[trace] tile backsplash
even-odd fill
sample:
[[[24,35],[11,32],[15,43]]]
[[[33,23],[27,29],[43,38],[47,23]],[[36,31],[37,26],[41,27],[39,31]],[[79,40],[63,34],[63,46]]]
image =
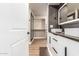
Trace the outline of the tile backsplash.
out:
[[[58,29],[54,28],[56,29],[51,29],[51,32],[62,32],[62,29]]]
[[[71,35],[74,36],[79,37],[79,28],[65,28],[65,34]]]

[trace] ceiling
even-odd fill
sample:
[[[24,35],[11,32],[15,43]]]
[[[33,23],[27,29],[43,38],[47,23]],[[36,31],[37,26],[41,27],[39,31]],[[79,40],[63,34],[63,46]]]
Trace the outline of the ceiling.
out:
[[[48,3],[30,3],[29,5],[31,9],[35,16],[45,16],[46,14]],[[61,3],[49,3],[49,6],[50,4],[53,8],[54,7],[58,9],[61,5]]]
[[[35,15],[36,16],[45,16],[46,14],[47,5],[49,4],[46,3],[31,3],[29,4],[31,9]]]

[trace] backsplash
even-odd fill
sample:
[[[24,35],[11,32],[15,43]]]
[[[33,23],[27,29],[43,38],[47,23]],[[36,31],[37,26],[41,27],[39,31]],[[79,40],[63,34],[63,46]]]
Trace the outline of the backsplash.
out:
[[[79,28],[65,28],[65,34],[71,35],[74,36],[79,37]]]
[[[51,32],[62,32],[62,29],[51,29]]]
[[[79,22],[75,23],[69,24],[62,25],[63,28],[79,28]]]

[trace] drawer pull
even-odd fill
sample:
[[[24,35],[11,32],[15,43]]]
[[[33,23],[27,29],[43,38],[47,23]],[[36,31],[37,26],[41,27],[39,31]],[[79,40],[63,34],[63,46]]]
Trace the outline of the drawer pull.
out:
[[[67,56],[67,47],[65,47],[65,56]]]
[[[54,38],[52,38],[53,40],[57,42],[57,41],[59,41]]]
[[[54,47],[52,47],[56,54],[57,54],[57,52]]]

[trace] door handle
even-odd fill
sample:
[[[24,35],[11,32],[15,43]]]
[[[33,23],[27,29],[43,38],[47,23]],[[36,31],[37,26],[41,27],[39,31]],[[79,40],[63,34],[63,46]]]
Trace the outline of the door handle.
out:
[[[30,33],[31,32],[27,32],[28,36]]]

